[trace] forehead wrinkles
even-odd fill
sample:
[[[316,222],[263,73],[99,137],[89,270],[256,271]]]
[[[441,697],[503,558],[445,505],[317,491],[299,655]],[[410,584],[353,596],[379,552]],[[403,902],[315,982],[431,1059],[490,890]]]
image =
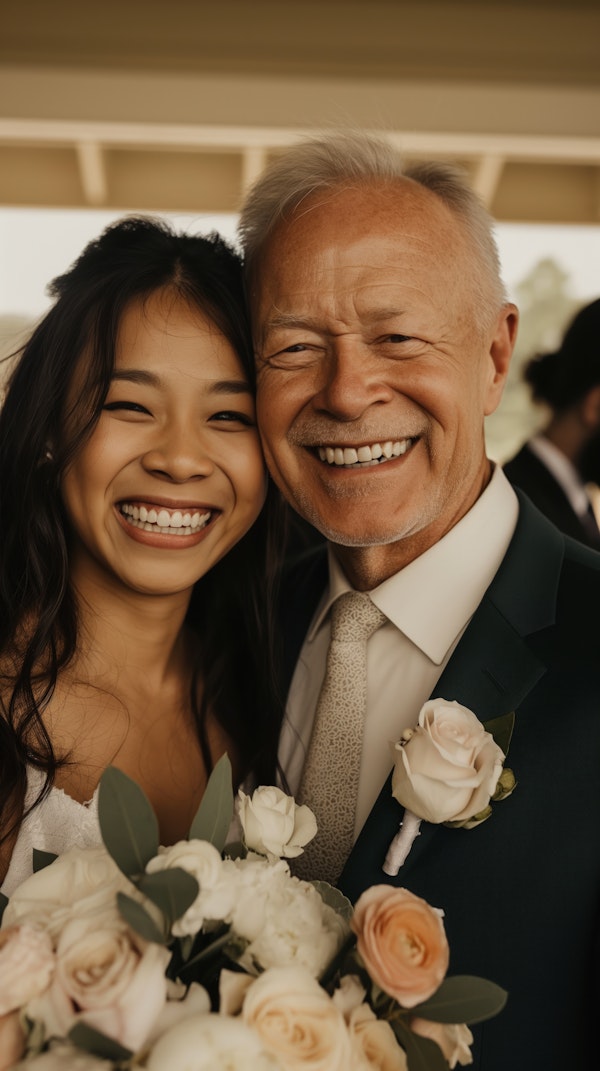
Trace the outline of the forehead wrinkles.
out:
[[[288,318],[308,323],[323,317],[345,323],[356,315],[369,318],[410,311],[415,302],[436,305],[436,287],[441,275],[440,256],[429,241],[419,238],[413,245],[405,236],[399,241],[377,237],[377,248],[372,239],[355,242],[350,249],[330,246],[313,258],[307,257],[299,270],[295,270],[292,261],[279,277],[271,291],[271,309],[264,308],[267,323]],[[454,273],[449,273],[444,292],[454,289]]]

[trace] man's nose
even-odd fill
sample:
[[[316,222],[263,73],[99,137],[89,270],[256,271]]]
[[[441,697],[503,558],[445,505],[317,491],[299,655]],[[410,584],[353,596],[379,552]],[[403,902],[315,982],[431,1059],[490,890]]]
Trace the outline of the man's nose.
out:
[[[203,478],[211,474],[214,469],[214,464],[206,445],[205,438],[198,429],[190,424],[176,423],[161,428],[157,433],[156,440],[143,456],[144,467],[155,475],[176,483],[182,483],[190,480]]]
[[[392,388],[385,382],[383,365],[363,346],[356,344],[334,345],[323,361],[320,386],[313,402],[314,406],[339,420],[350,421],[360,418],[371,405],[389,401],[393,394]]]

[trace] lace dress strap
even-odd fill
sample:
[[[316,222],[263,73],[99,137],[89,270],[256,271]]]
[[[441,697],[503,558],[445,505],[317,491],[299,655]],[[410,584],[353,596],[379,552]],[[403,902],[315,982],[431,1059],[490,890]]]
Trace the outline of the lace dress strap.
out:
[[[33,873],[32,856],[34,848],[59,855],[72,847],[98,847],[102,842],[98,820],[98,788],[91,799],[83,805],[58,788],[52,787],[47,797],[24,818],[12,853],[10,865],[0,891],[9,897],[17,886]],[[38,796],[44,782],[44,773],[30,766],[27,772],[27,789],[25,801],[26,808],[30,806]]]

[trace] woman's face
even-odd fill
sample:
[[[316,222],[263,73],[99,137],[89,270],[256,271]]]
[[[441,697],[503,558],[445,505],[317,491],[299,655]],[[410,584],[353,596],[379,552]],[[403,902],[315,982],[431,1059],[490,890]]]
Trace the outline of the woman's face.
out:
[[[71,528],[72,572],[76,585],[93,576],[103,584],[147,594],[166,594],[187,591],[245,534],[260,513],[266,495],[266,479],[255,421],[254,398],[235,350],[217,327],[201,312],[168,290],[155,292],[149,299],[133,302],[125,311],[119,328],[113,377],[99,419],[93,431],[68,468],[62,482],[62,497]],[[78,382],[71,389],[75,401]]]

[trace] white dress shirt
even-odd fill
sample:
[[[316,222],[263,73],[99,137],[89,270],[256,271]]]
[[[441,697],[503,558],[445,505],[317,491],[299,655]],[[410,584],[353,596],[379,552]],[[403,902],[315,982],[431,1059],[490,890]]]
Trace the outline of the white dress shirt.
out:
[[[519,500],[500,467],[495,467],[491,481],[473,507],[439,542],[369,593],[388,620],[369,640],[367,654],[367,704],[354,836],[358,835],[393,765],[388,742],[397,740],[403,729],[415,725],[421,706],[428,700],[452,653],[493,578],[505,554],[517,522]],[[338,595],[352,589],[329,547],[329,584],[318,606],[302,648],[291,685],[278,754],[292,795],[298,790],[324,674],[330,634],[329,608]]]
[[[588,513],[591,503],[583,483],[576,468],[566,456],[549,440],[544,436],[539,434],[534,436],[529,440],[527,445],[552,475],[562,489],[575,513],[581,518],[585,517]]]

